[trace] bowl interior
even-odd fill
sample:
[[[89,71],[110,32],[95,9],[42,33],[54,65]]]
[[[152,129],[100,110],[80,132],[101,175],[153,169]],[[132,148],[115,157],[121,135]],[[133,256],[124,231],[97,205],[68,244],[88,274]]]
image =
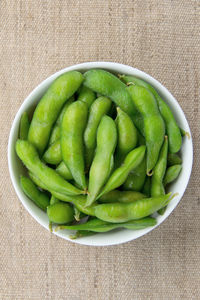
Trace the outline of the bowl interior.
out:
[[[182,110],[178,103],[168,90],[156,80],[147,74],[137,69],[121,64],[106,62],[91,62],[76,65],[66,68],[56,73],[49,77],[36,87],[25,100],[17,113],[12,125],[9,138],[8,149],[8,158],[9,170],[12,182],[16,192],[23,205],[36,220],[43,226],[48,229],[48,224],[49,224],[47,215],[34,204],[23,192],[20,186],[20,175],[26,173],[25,169],[15,153],[15,143],[18,137],[19,124],[21,116],[24,111],[31,112],[34,108],[41,97],[54,79],[63,73],[72,70],[77,70],[84,72],[93,68],[101,68],[117,74],[124,74],[136,76],[147,81],[156,88],[159,93],[170,107],[180,127],[191,134],[188,123]],[[98,234],[93,236],[81,238],[76,240],[69,239],[69,235],[73,232],[65,231],[61,231],[54,233],[57,235],[65,239],[81,244],[99,246],[105,246],[118,244],[133,240],[149,232],[164,221],[174,209],[180,200],[187,186],[190,177],[192,166],[193,155],[192,138],[185,137],[183,140],[183,144],[180,152],[183,160],[182,170],[177,180],[170,185],[169,191],[178,194],[169,204],[165,213],[163,216],[157,215],[157,225],[149,228],[135,231],[125,229],[115,230],[111,232]]]

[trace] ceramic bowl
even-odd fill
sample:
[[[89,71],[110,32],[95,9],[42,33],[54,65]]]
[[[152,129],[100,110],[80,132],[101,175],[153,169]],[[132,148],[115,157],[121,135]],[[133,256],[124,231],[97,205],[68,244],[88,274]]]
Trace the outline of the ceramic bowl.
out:
[[[17,195],[27,211],[31,214],[33,218],[48,230],[48,226],[49,224],[47,215],[34,204],[23,192],[20,185],[20,175],[26,172],[15,152],[15,143],[18,137],[19,125],[21,116],[24,111],[32,111],[53,80],[63,73],[73,70],[84,72],[90,69],[99,68],[118,74],[134,75],[150,83],[155,88],[170,107],[180,127],[191,134],[189,126],[183,111],[178,102],[173,96],[162,84],[152,77],[144,72],[130,66],[111,62],[89,62],[71,66],[63,69],[49,77],[37,86],[24,101],[18,111],[12,125],[9,137],[8,150],[8,161],[10,176]],[[68,236],[72,233],[66,230],[55,232],[56,235],[72,242],[92,246],[106,246],[119,244],[134,240],[150,232],[162,223],[171,213],[175,208],[183,196],[189,180],[192,168],[193,152],[192,138],[185,137],[183,140],[183,144],[181,150],[181,154],[183,162],[181,173],[177,180],[170,185],[170,192],[178,194],[169,204],[165,213],[163,216],[157,216],[157,226],[135,231],[124,229],[116,230],[106,233],[97,234],[92,236],[71,240]]]

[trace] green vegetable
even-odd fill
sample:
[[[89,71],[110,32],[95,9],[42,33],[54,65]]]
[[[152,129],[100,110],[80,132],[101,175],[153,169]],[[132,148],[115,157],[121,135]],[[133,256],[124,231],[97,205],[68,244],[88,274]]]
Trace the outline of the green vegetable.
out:
[[[145,88],[141,86],[131,86],[127,88],[127,89],[131,96],[134,103],[138,110],[142,114],[144,121],[144,132],[146,141],[147,151],[147,175],[152,175],[152,170],[156,164],[162,144],[163,144],[165,131],[165,125],[163,120],[159,112],[157,104],[155,99],[151,92]]]
[[[162,196],[151,198],[146,198],[137,200],[131,203],[110,203],[102,204],[95,206],[95,216],[98,218],[107,222],[116,223],[121,223],[126,222],[131,220],[135,220],[143,218],[152,214],[168,204],[171,193],[168,194],[163,196]]]
[[[114,190],[107,193],[105,194],[98,199],[99,202],[106,203],[120,202],[121,203],[128,203],[136,201],[136,200],[145,198],[147,197],[143,194],[139,192],[133,191],[126,191]]]
[[[125,223],[113,224],[103,221],[99,219],[95,218],[86,222],[87,223],[76,225],[71,225],[66,226],[66,225],[60,226],[56,229],[58,230],[62,230],[64,229],[71,230],[91,231],[93,232],[107,232],[117,228],[125,228],[133,230],[138,230],[146,228],[151,226],[155,226],[157,222],[156,223],[156,219],[149,217],[138,220],[133,220]]]
[[[20,179],[20,183],[23,190],[26,195],[40,208],[45,211],[46,211],[47,207],[48,206],[50,202],[49,197],[46,193],[40,191],[32,181],[30,178],[23,176],[21,176]]]
[[[117,110],[117,116],[116,121],[118,136],[118,141],[116,149],[116,165],[119,166],[122,162],[127,154],[136,147],[138,139],[137,129],[135,127],[131,119],[128,114],[123,111],[118,107]]]
[[[70,105],[64,114],[61,125],[61,151],[63,160],[66,165],[70,171],[73,177],[76,182],[82,189],[86,190],[86,184],[84,164],[84,155],[83,136],[86,125],[88,112],[88,107],[86,103],[80,101],[76,101]]]
[[[102,119],[99,125],[97,132],[97,146],[95,156],[90,169],[89,178],[89,183],[87,200],[86,205],[87,206],[91,205],[94,202],[100,191],[100,190],[108,178],[110,174],[111,170],[111,166],[113,162],[113,154],[116,146],[117,138],[117,132],[115,122],[109,117],[105,115]]]
[[[167,169],[164,179],[164,184],[165,186],[170,183],[174,181],[179,175],[181,171],[182,167],[182,165],[174,165],[168,168]]]
[[[24,112],[21,117],[20,124],[19,135],[20,139],[25,140],[28,138],[28,133],[30,125],[29,118],[27,112]]]
[[[36,108],[31,122],[29,131],[28,136],[28,140],[35,146],[38,151],[40,155],[42,155],[47,145],[50,135],[52,127],[56,120],[64,103],[74,94],[81,84],[83,80],[83,75],[79,72],[75,71],[71,71],[64,74],[57,78],[51,85],[47,91],[41,99]]]
[[[103,115],[107,114],[111,107],[111,100],[105,97],[98,97],[93,103],[90,108],[88,121],[84,134],[85,151],[86,163],[87,168],[89,168],[93,159],[96,146],[96,132],[99,124],[103,116]]]
[[[74,211],[72,207],[68,203],[56,202],[58,203],[54,203],[54,204],[47,207],[47,214],[50,222],[58,224],[64,224],[72,222],[74,219]]]
[[[54,191],[59,193],[63,193],[65,195],[76,195],[84,193],[84,192],[75,187],[66,181],[54,170],[48,167],[40,160],[37,152],[33,145],[30,142],[21,140],[17,140],[16,145],[16,151],[18,156],[22,161],[29,171],[36,175],[38,178],[40,180],[46,185],[48,190]]]

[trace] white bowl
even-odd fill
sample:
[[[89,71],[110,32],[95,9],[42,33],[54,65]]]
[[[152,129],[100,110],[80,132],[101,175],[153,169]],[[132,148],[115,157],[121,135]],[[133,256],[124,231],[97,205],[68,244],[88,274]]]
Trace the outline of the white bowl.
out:
[[[189,126],[185,116],[181,108],[176,100],[168,90],[163,85],[146,73],[129,66],[121,64],[109,62],[88,62],[65,68],[49,77],[37,86],[24,101],[16,115],[11,128],[8,146],[8,162],[11,179],[17,195],[24,206],[33,217],[43,226],[47,229],[49,224],[47,215],[32,202],[23,192],[20,185],[20,175],[24,172],[24,168],[22,165],[15,152],[15,143],[18,137],[19,124],[21,116],[24,111],[31,111],[35,106],[54,79],[63,73],[73,70],[77,70],[83,72],[95,68],[101,68],[116,73],[132,75],[139,77],[145,80],[155,87],[159,93],[171,108],[180,127],[191,134]],[[149,228],[136,231],[122,229],[105,233],[97,234],[93,236],[81,238],[76,240],[69,239],[69,231],[64,230],[54,233],[58,236],[75,243],[96,246],[105,246],[123,243],[136,239],[146,234],[161,224],[171,213],[175,208],[181,199],[185,191],[191,174],[193,157],[193,151],[192,138],[188,139],[186,136],[183,140],[183,144],[181,150],[182,159],[183,161],[182,170],[179,177],[174,183],[170,185],[170,190],[173,194],[178,192],[178,195],[170,202],[164,215],[157,217],[157,225]]]

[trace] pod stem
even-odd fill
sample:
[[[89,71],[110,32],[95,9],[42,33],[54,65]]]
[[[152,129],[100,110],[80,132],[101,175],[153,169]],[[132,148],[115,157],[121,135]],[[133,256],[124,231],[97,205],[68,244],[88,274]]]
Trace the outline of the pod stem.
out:
[[[123,74],[117,74],[118,78],[121,79],[125,77],[125,75]]]
[[[127,86],[134,85],[136,84],[132,82],[127,82],[126,84]]]
[[[53,232],[52,226],[52,222],[49,222],[49,228],[50,232]]]

